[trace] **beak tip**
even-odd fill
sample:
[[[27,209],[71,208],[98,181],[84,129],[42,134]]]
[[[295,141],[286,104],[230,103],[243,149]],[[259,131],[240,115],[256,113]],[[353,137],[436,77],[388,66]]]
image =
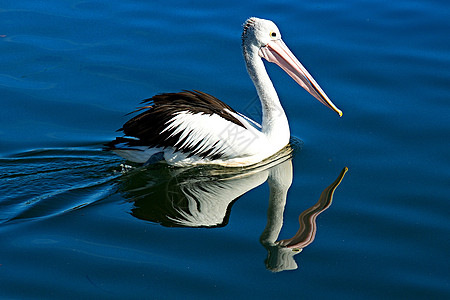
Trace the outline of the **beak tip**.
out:
[[[338,112],[339,117],[342,117],[343,116],[343,112],[341,110],[334,106],[334,107],[331,108],[334,110],[337,114]]]

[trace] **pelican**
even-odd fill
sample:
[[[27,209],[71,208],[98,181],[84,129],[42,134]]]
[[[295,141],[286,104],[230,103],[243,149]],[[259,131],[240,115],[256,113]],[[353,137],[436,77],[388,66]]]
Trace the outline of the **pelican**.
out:
[[[137,110],[142,112],[125,123],[119,131],[123,131],[124,135],[107,144],[107,149],[130,161],[138,163],[148,163],[154,161],[165,160],[169,165],[184,166],[200,164],[214,164],[226,166],[248,166],[259,162],[275,154],[289,144],[290,135],[289,124],[275,89],[267,73],[262,58],[279,66],[301,86],[323,104],[342,116],[342,111],[335,106],[317,83],[281,39],[281,34],[277,26],[269,20],[252,17],[243,24],[242,49],[248,73],[255,86],[262,108],[262,124],[260,125],[209,94],[195,90],[176,93],[165,93],[156,95],[143,101],[145,105]]]

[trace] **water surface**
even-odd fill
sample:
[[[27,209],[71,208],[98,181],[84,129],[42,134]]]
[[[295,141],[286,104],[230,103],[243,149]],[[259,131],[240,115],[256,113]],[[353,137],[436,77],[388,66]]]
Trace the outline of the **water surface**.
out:
[[[446,298],[450,297],[449,252],[450,248],[449,199],[450,160],[449,155],[450,110],[448,87],[450,80],[450,51],[448,5],[446,1],[347,1],[343,4],[330,1],[298,2],[182,2],[146,3],[139,1],[48,1],[3,1],[0,13],[0,104],[0,291],[5,298],[132,298],[171,299],[292,297],[323,298]],[[191,178],[205,178],[208,170],[198,169],[181,172],[162,165],[141,168],[101,149],[103,143],[110,141],[141,100],[161,92],[196,89],[208,92],[257,120],[260,116],[256,93],[245,70],[240,47],[241,24],[251,15],[275,20],[287,44],[345,115],[341,118],[316,101],[275,65],[266,65],[289,118],[295,151],[291,159],[246,177],[229,180],[212,176],[207,188]],[[335,180],[345,166],[349,169],[334,195],[331,205],[316,217],[315,239],[301,251],[294,252],[286,267],[274,268],[276,240],[290,239],[299,229],[298,215],[316,205],[323,190]],[[282,185],[288,188],[285,203],[270,201],[270,173],[290,163],[292,184]],[[237,196],[216,206],[187,201],[182,190],[214,190],[212,186],[230,190],[219,195]],[[211,214],[188,218],[198,206]]]

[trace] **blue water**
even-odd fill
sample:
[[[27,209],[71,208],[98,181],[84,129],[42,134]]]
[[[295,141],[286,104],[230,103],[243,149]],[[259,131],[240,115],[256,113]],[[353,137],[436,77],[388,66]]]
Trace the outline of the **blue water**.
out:
[[[442,299],[450,297],[450,196],[450,108],[449,95],[450,67],[449,10],[447,1],[280,1],[276,4],[269,1],[166,1],[158,3],[139,1],[4,1],[0,8],[0,223],[0,297],[5,298],[90,298],[207,299],[291,297],[303,298]],[[244,67],[240,45],[241,24],[251,15],[275,20],[286,43],[344,114],[342,118],[316,101],[275,65],[266,65],[288,115],[295,152],[292,159],[239,180],[207,175],[212,170],[196,169],[182,172],[160,165],[143,168],[129,163],[110,153],[101,151],[102,144],[111,140],[141,100],[161,92],[196,89],[208,92],[254,118],[259,119],[257,96]],[[317,217],[317,230],[314,241],[300,252],[292,252],[291,270],[274,269],[272,250],[262,237],[277,201],[269,201],[268,176],[292,165],[293,171],[289,189],[282,218],[274,218],[282,228],[270,241],[292,237],[299,228],[298,216],[317,202],[323,190],[337,178],[344,166],[350,169],[335,192],[331,206]],[[225,200],[220,220],[213,226],[188,227],[172,222],[188,204],[179,195],[197,179],[195,186],[225,184],[219,197],[241,193],[241,197]]]

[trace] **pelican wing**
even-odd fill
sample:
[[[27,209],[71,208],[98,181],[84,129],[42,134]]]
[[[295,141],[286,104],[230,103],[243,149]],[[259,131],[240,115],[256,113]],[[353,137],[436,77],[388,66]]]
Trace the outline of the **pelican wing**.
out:
[[[141,150],[143,145],[150,148],[172,148],[176,151],[184,153],[189,157],[195,155],[202,158],[221,159],[251,154],[258,151],[256,140],[263,135],[252,126],[233,109],[213,96],[199,91],[186,91],[178,93],[169,93],[157,95],[144,101],[149,104],[137,110],[145,110],[124,124],[121,129],[126,137],[119,138],[107,145],[114,150],[119,143]]]

